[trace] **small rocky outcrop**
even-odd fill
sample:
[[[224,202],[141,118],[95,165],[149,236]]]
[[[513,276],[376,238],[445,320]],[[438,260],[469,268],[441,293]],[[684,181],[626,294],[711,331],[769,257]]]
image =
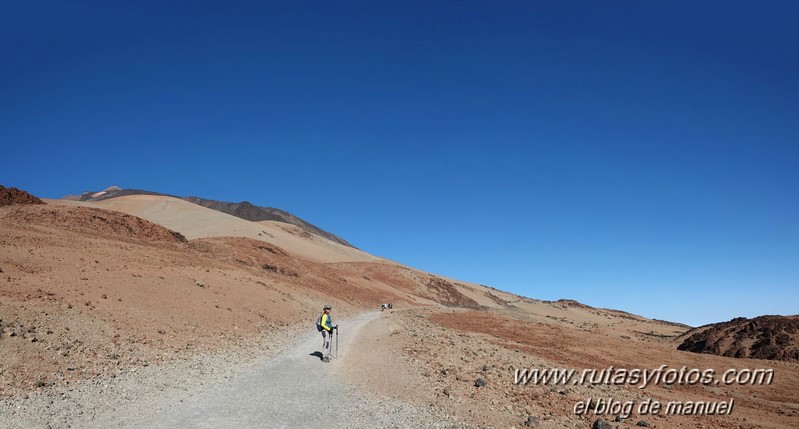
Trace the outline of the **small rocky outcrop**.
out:
[[[748,358],[793,361],[799,361],[799,316],[762,316],[751,319],[743,318],[735,318],[730,321],[697,328],[678,346],[678,350],[740,358]]]
[[[0,206],[23,204],[46,204],[40,199],[32,195],[27,192],[14,187],[8,188],[0,185]]]

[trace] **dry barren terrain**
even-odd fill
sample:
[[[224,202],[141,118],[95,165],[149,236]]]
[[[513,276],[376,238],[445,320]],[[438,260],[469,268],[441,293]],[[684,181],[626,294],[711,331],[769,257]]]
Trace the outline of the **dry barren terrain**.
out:
[[[322,304],[332,303],[337,319],[348,319],[392,301],[394,308],[363,324],[334,373],[338,380],[377,397],[428,408],[454,425],[498,427],[592,427],[597,419],[611,420],[613,427],[633,427],[637,424],[663,428],[799,428],[799,365],[795,362],[726,357],[678,351],[678,339],[689,327],[591,307],[571,301],[544,302],[422,272],[334,242],[278,221],[250,222],[170,197],[135,195],[94,202],[46,200],[47,204],[11,204],[0,206],[0,396],[7,402],[1,413],[37,398],[98,381],[152,374],[203,355],[223,354],[250,347],[250,356],[270,356],[269,347],[279,349],[301,333],[311,332]],[[771,385],[695,385],[654,383],[644,388],[596,383],[516,384],[517,370],[527,368],[602,369],[607,368],[654,369],[666,365],[670,368],[714,369],[718,375],[729,369],[774,369]],[[637,406],[646,401],[735,402],[730,415],[632,415],[614,422],[619,412],[598,413],[608,399]],[[61,416],[49,424],[60,428],[81,421],[79,416]],[[588,412],[575,413],[575,407],[585,401]],[[221,361],[232,366],[236,358]]]

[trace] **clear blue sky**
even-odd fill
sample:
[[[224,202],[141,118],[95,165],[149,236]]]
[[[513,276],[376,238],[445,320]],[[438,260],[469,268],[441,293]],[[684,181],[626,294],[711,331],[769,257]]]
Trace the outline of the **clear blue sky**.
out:
[[[289,1],[273,2],[133,1],[3,2],[0,6],[0,183],[51,198],[114,186],[280,207],[345,238],[362,249],[425,270],[542,299],[572,298],[591,305],[696,325],[743,316],[799,313],[799,7],[796,2],[418,1]]]

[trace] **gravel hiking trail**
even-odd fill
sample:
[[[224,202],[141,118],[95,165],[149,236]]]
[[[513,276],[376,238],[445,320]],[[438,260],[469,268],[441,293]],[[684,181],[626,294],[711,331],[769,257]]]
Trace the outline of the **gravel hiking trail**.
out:
[[[338,356],[329,363],[323,363],[320,358],[322,336],[315,332],[302,337],[298,343],[261,366],[254,368],[192,397],[160,410],[155,410],[145,418],[135,421],[117,422],[114,426],[128,428],[307,428],[317,427],[334,428],[448,427],[449,425],[429,410],[385,398],[376,397],[351,386],[335,374],[346,354],[365,352],[351,348],[352,341],[366,324],[380,316],[380,312],[369,312],[339,323],[341,334],[338,339]],[[336,354],[335,339],[331,350]]]

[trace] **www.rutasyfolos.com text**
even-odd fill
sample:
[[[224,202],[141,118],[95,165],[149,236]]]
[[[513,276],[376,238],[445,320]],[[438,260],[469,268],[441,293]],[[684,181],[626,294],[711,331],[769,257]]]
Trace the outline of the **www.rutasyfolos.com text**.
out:
[[[632,369],[611,367],[599,369],[529,368],[515,369],[515,378],[514,383],[518,385],[583,385],[587,384],[624,385],[636,386],[642,389],[650,385],[765,385],[769,385],[773,382],[774,370],[761,368],[757,369],[729,369],[720,374],[713,369],[689,368],[685,366],[678,368],[672,368],[666,365],[650,369]]]

